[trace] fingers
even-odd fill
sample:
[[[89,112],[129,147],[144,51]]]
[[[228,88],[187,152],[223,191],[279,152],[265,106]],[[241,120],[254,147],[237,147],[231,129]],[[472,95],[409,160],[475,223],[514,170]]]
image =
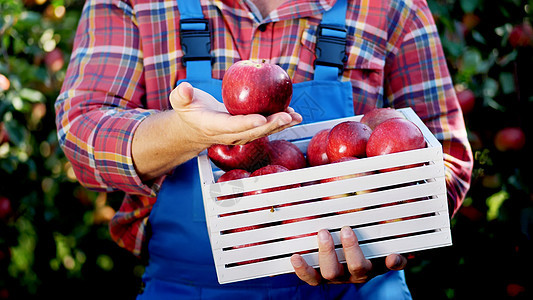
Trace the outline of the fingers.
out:
[[[183,108],[192,103],[194,96],[194,89],[190,83],[186,82],[183,82],[178,85],[178,87],[173,90],[169,96],[171,105],[175,109]]]
[[[396,254],[389,254],[385,259],[385,264],[389,270],[401,270],[405,268],[407,264],[407,258],[402,255]]]
[[[297,113],[293,112],[289,113],[281,112],[269,116],[265,119],[262,115],[253,114],[247,115],[242,115],[228,116],[229,120],[228,125],[220,128],[222,135],[218,137],[221,139],[221,143],[229,144],[243,144],[255,139],[273,134],[295,125],[301,122],[301,116]]]
[[[335,245],[331,234],[326,230],[320,230],[317,235],[318,239],[318,248],[319,271],[308,265],[302,257],[296,254],[291,257],[291,262],[297,276],[305,282],[311,285],[318,285],[324,279],[331,283],[362,283],[366,282],[375,276],[383,273],[388,270],[400,270],[406,267],[407,260],[404,256],[397,254],[390,254],[386,258],[374,259],[375,267],[370,260],[366,259],[359,245],[357,237],[354,232],[350,227],[346,226],[341,229],[340,233],[341,241],[346,261],[345,265],[340,264],[335,249]]]
[[[347,269],[349,273],[349,281],[353,283],[360,283],[368,281],[369,277],[369,273],[372,269],[372,264],[370,260],[366,259],[358,243],[357,237],[351,228],[346,226],[341,229],[341,240],[345,256]]]
[[[293,254],[290,259],[292,265],[294,269],[297,276],[303,281],[312,286],[317,286],[321,281],[321,276],[313,267],[309,266],[303,258],[298,254]]]
[[[344,270],[343,266],[339,262],[338,258],[335,251],[335,245],[330,233],[326,230],[322,229],[323,230],[318,231],[318,257],[320,268],[320,272],[323,278],[327,280],[334,281],[341,279],[344,275]]]

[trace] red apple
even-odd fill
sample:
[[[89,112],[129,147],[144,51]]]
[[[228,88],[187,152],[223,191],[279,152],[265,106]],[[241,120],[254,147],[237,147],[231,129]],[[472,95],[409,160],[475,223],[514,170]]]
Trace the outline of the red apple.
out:
[[[375,108],[365,113],[361,119],[360,122],[370,127],[370,129],[374,130],[376,126],[386,120],[393,118],[405,118],[405,116],[399,111],[393,108],[387,107],[385,108]]]
[[[525,23],[519,24],[514,26],[510,33],[509,38],[509,42],[511,46],[515,48],[520,47],[525,47],[533,45],[533,27],[527,22],[523,22]]]
[[[1,196],[0,197],[0,220],[7,220],[10,216],[12,212],[12,207],[11,202],[7,197]]]
[[[412,122],[406,119],[401,119],[397,118],[388,120],[377,126],[368,140],[366,151],[369,157],[417,149],[426,147],[426,143],[423,135],[419,128]],[[417,164],[380,170],[382,172],[386,172],[419,166]]]
[[[246,178],[250,177],[250,172],[240,169],[233,169],[223,174],[218,178],[217,182],[224,182],[239,179]]]
[[[473,109],[475,105],[475,95],[473,91],[467,88],[461,87],[456,87],[456,94],[463,114],[466,114],[473,110]]]
[[[520,150],[524,147],[525,143],[525,135],[521,128],[517,127],[507,127],[502,129],[497,132],[494,139],[494,143],[497,149],[502,152],[512,150],[516,151]]]
[[[49,69],[50,71],[55,72],[61,70],[65,63],[62,51],[58,48],[55,48],[55,49],[51,51],[46,53],[45,56],[44,60],[46,65]]]
[[[315,134],[311,139],[308,145],[307,150],[307,160],[310,166],[315,166],[322,165],[330,163],[326,152],[327,143],[327,139],[330,129],[323,129]]]
[[[330,161],[335,161],[345,157],[365,157],[366,145],[372,131],[369,126],[357,121],[345,121],[334,126],[330,131],[327,138],[326,152]]]
[[[303,168],[307,166],[307,162],[303,153],[297,146],[289,141],[285,140],[274,140],[269,142],[269,148],[270,164],[275,165],[280,165],[285,167],[290,170],[293,170]]]
[[[517,297],[521,295],[519,294],[523,294],[526,293],[526,287],[523,286],[523,285],[515,283],[509,283],[508,285],[507,283],[506,289],[507,295],[509,295],[511,297]]]
[[[253,172],[250,176],[250,177],[254,177],[259,176],[270,174],[284,172],[289,171],[289,169],[283,166],[279,165],[268,165],[266,166],[261,168]],[[245,193],[245,195],[254,195],[264,193],[287,189],[298,187],[301,185],[299,184],[292,184],[290,185],[280,186],[264,189],[248,192]]]
[[[3,122],[0,122],[0,145],[6,142],[9,142],[9,136],[7,130],[6,130],[4,125]]]
[[[248,171],[240,169],[234,169],[227,172],[220,176],[217,182],[223,182],[240,179],[250,177],[250,173]],[[253,225],[251,226],[247,226],[239,228],[228,230],[225,234],[257,229],[260,228],[265,227],[265,225]],[[262,244],[260,243],[251,243],[253,244],[248,244],[231,247],[234,249],[242,248]],[[238,196],[242,195],[242,193],[237,195],[232,195],[217,197],[218,200],[229,199]],[[236,214],[237,213],[229,213],[220,215],[220,217],[224,217]],[[238,264],[244,264],[243,262]]]
[[[237,228],[228,230],[222,233],[224,234],[228,234],[246,231],[258,229],[266,227],[266,225],[262,224],[258,225],[254,225]],[[264,244],[264,242],[255,242],[257,243],[252,243],[234,246],[230,248],[232,249],[237,249],[249,247]],[[255,260],[250,260],[236,263],[236,265],[243,265],[251,263],[263,261],[265,259],[253,259]]]
[[[484,217],[484,213],[479,210],[473,206],[472,205],[468,206],[462,205],[458,212],[466,217],[470,220],[475,222],[479,221]]]
[[[217,182],[223,182],[240,179],[250,177],[250,172],[247,171],[242,169],[235,169],[227,171],[218,178]],[[217,197],[217,200],[221,200],[228,199],[241,196],[242,194],[241,192],[240,194],[223,196]]]
[[[397,118],[388,120],[377,126],[371,135],[367,143],[366,152],[369,157],[405,151],[417,149],[426,147],[426,143],[423,135],[419,128],[412,122],[406,119]]]
[[[222,85],[222,95],[223,101],[229,113],[234,115],[247,114],[256,114],[269,115],[286,110],[290,102],[292,95],[292,82],[289,76],[280,66],[264,62],[256,62],[248,60],[244,60],[235,63],[227,70],[223,78]]]
[[[253,172],[250,176],[251,177],[259,176],[263,175],[289,171],[289,169],[279,165],[268,165]],[[300,186],[297,184],[291,185],[271,188],[260,190],[244,193],[244,195],[252,195],[270,192],[286,189]],[[264,224],[260,224],[258,225],[252,225],[234,229],[229,230],[224,233],[232,233],[253,230],[269,226]],[[265,242],[254,243],[235,246],[231,249],[235,249],[247,247],[263,244]],[[256,259],[254,260],[246,261],[237,263],[237,265],[242,265],[261,261],[264,259]],[[263,207],[250,210],[248,212],[270,209],[269,207]]]
[[[1,74],[0,75],[0,92],[8,90],[10,86],[10,82],[8,78],[5,75]]]
[[[320,180],[320,183],[324,183],[353,178],[370,175],[374,173],[372,172],[361,172],[363,173],[358,173],[341,176],[331,177],[333,178],[328,178]],[[323,197],[322,200],[334,199],[348,196],[355,195],[363,194],[371,192],[371,190],[363,190],[361,191],[356,191],[352,193],[347,193],[339,195]],[[332,163],[339,163],[347,161],[355,160],[359,159],[356,157],[344,157]],[[349,212],[353,212],[351,211],[346,211]],[[341,213],[345,213],[347,212],[343,212]],[[357,210],[352,210],[355,211]]]
[[[208,156],[214,164],[224,171],[228,171],[234,169],[243,169],[252,172],[263,166],[268,165],[269,155],[268,150],[269,141],[267,137],[262,137],[244,145],[225,145],[217,144],[208,148]]]

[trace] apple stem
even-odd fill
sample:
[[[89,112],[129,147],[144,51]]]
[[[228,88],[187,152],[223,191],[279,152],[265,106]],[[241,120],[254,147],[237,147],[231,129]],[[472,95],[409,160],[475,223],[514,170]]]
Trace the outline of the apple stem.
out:
[[[267,61],[264,59],[262,59],[262,63],[265,63]]]

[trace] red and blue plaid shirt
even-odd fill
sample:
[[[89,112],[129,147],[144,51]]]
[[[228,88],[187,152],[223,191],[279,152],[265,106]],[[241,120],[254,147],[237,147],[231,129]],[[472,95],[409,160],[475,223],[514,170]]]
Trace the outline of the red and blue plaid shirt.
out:
[[[58,137],[66,156],[70,159],[78,179],[87,188],[99,191],[122,191],[126,193],[122,205],[110,224],[110,233],[119,245],[139,256],[145,237],[146,223],[163,177],[149,183],[141,181],[132,162],[131,147],[133,133],[143,119],[162,110],[170,109],[168,97],[177,81],[186,77],[179,37],[180,14],[175,0],[87,0],[78,28],[73,52],[62,90],[56,102]],[[376,106],[412,107],[442,143],[445,156],[447,187],[451,210],[455,212],[459,207],[469,186],[472,166],[472,157],[460,108],[457,101],[436,28],[425,0],[398,1],[349,1],[346,23],[348,32],[347,51],[348,57],[342,79],[353,84],[354,114],[361,114]],[[212,27],[213,78],[221,79],[226,69],[240,59],[261,59],[281,65],[296,83],[312,79],[317,27],[324,12],[332,7],[334,0],[297,0],[287,1],[265,18],[255,14],[248,1],[201,0],[204,14],[209,17]]]

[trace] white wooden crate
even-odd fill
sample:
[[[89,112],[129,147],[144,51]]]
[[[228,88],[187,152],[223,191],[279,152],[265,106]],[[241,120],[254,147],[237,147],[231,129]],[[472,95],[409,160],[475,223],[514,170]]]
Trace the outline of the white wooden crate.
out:
[[[356,234],[366,258],[385,256],[391,253],[404,253],[445,246],[452,245],[447,203],[442,146],[418,117],[411,108],[399,110],[421,129],[426,139],[427,148],[302,169],[219,183],[214,182],[223,173],[212,163],[204,152],[198,158],[207,225],[219,282],[226,283],[292,272],[290,257],[293,253],[300,253],[309,265],[318,266],[316,231],[327,228],[331,233],[336,244],[340,246],[340,229],[344,226],[351,226]],[[304,152],[313,134],[347,120],[360,120],[362,115],[347,118],[296,126],[273,135],[269,139],[285,139],[294,143]],[[292,184],[300,184],[300,187],[253,195],[236,197],[217,201],[217,197]],[[373,174],[324,183],[315,183],[322,179],[373,171]],[[414,164],[418,166],[381,173],[377,170]],[[234,229],[260,224],[255,229],[235,232]],[[336,251],[340,260],[345,261],[341,247]],[[306,220],[289,222],[285,221],[310,217]],[[338,196],[333,199],[322,200],[323,197]],[[365,193],[353,194],[361,191],[372,191]]]

